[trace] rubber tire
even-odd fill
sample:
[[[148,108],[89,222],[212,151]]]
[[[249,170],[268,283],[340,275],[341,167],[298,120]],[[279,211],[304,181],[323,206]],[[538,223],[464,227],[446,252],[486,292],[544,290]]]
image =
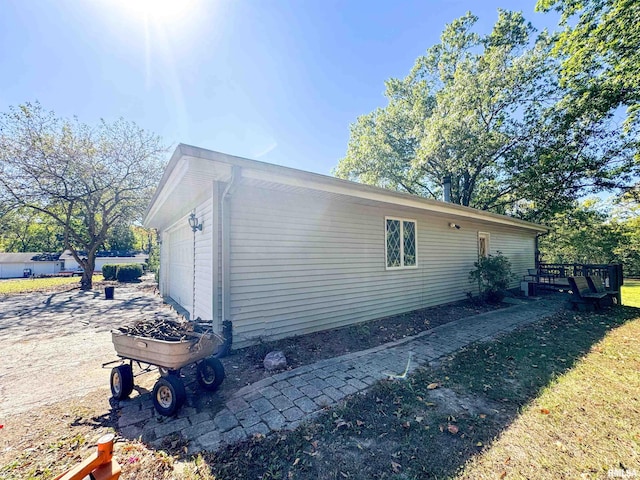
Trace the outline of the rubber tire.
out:
[[[165,377],[161,377],[154,386],[153,391],[153,403],[156,410],[160,415],[166,416],[170,416],[176,413],[184,403],[186,399],[186,393],[183,381],[177,375],[168,375]]]
[[[120,400],[128,398],[133,390],[134,384],[134,379],[131,365],[125,364],[113,368],[111,372],[110,381],[110,385],[113,398]]]
[[[212,357],[208,357],[201,361],[197,366],[197,372],[196,374],[198,382],[204,390],[212,392],[216,390],[224,380],[225,376],[224,368],[219,359]]]

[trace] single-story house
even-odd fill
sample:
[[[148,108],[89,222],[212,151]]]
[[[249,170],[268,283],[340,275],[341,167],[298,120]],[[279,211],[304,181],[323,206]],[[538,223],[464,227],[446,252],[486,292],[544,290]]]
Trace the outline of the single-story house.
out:
[[[137,252],[100,251],[99,250],[96,254],[94,271],[100,272],[105,264],[138,264],[145,265],[148,259],[148,254]],[[66,250],[60,257],[63,262],[63,271],[74,271],[79,269],[80,267],[78,263],[73,256],[70,251]],[[80,252],[80,257],[84,256],[83,252]]]
[[[537,235],[548,231],[544,226],[475,209],[252,160],[181,144],[176,148],[148,208],[143,225],[157,228],[161,245],[160,292],[184,308],[194,318],[213,321],[221,330],[223,321],[231,321],[235,347],[248,345],[262,339],[275,339],[338,327],[464,299],[467,293],[478,288],[467,279],[479,255],[500,251],[510,259],[514,273],[519,277],[535,266]]]
[[[62,263],[59,259],[60,254],[28,252],[22,253],[0,253],[0,278],[17,278],[32,275],[50,275],[59,273],[62,269]]]

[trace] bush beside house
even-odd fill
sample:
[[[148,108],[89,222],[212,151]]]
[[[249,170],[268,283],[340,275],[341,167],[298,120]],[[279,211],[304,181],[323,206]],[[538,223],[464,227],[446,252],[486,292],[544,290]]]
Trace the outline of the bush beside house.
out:
[[[508,258],[504,256],[498,250],[497,255],[489,255],[486,257],[481,257],[474,265],[475,269],[469,272],[469,280],[477,282],[481,296],[484,300],[490,303],[499,303],[504,297],[514,276],[511,269],[511,264]]]
[[[105,280],[116,280],[120,282],[130,282],[139,279],[143,274],[143,267],[139,264],[105,264],[102,268],[103,276]]]

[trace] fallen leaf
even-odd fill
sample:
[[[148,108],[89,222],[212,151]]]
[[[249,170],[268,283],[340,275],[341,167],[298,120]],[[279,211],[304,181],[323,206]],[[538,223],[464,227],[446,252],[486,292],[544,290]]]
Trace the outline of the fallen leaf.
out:
[[[459,428],[456,425],[450,424],[447,427],[447,429],[450,433],[454,435],[458,433],[459,432]]]
[[[483,443],[479,441],[476,443],[477,448],[478,447],[482,447],[483,445]]]
[[[551,412],[546,408],[541,408],[540,411],[541,414],[543,414],[547,415]]]
[[[478,416],[482,419],[484,419],[488,416],[485,414],[481,414]]]
[[[401,467],[402,466],[398,463],[392,461],[391,463],[392,469],[394,473],[398,473],[400,471]]]
[[[421,423],[423,421],[424,417],[420,416],[416,416],[415,419],[415,420],[417,423]]]
[[[499,478],[502,479],[506,477],[507,473],[506,471],[502,471],[502,473],[501,473]]]
[[[436,404],[432,402],[426,402],[425,405],[431,407],[437,406],[436,405]]]
[[[315,440],[311,442],[311,444],[315,450],[316,449],[318,448],[318,442],[319,441]]]
[[[364,422],[360,420],[356,420],[356,423],[358,427],[363,426],[364,424]]]
[[[295,466],[299,463],[300,459],[298,456],[293,463],[293,466]]]
[[[347,474],[341,471],[340,473],[342,477],[343,476],[345,478],[349,478]]]
[[[411,422],[407,421],[403,423],[402,426],[407,429],[410,428],[410,423]]]
[[[432,390],[438,388],[439,384],[437,383],[430,383],[427,387],[427,389]]]

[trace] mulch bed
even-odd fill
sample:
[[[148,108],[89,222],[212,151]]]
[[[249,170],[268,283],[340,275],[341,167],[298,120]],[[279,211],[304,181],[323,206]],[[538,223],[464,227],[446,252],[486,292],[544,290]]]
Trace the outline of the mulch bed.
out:
[[[289,369],[313,363],[317,361],[375,347],[393,341],[415,335],[453,321],[506,307],[505,304],[491,305],[466,300],[455,303],[428,308],[345,327],[265,343],[233,351],[231,355],[223,359],[227,375],[223,388],[231,390],[257,381],[267,376],[262,363],[265,355],[272,350],[282,350],[286,356]]]

